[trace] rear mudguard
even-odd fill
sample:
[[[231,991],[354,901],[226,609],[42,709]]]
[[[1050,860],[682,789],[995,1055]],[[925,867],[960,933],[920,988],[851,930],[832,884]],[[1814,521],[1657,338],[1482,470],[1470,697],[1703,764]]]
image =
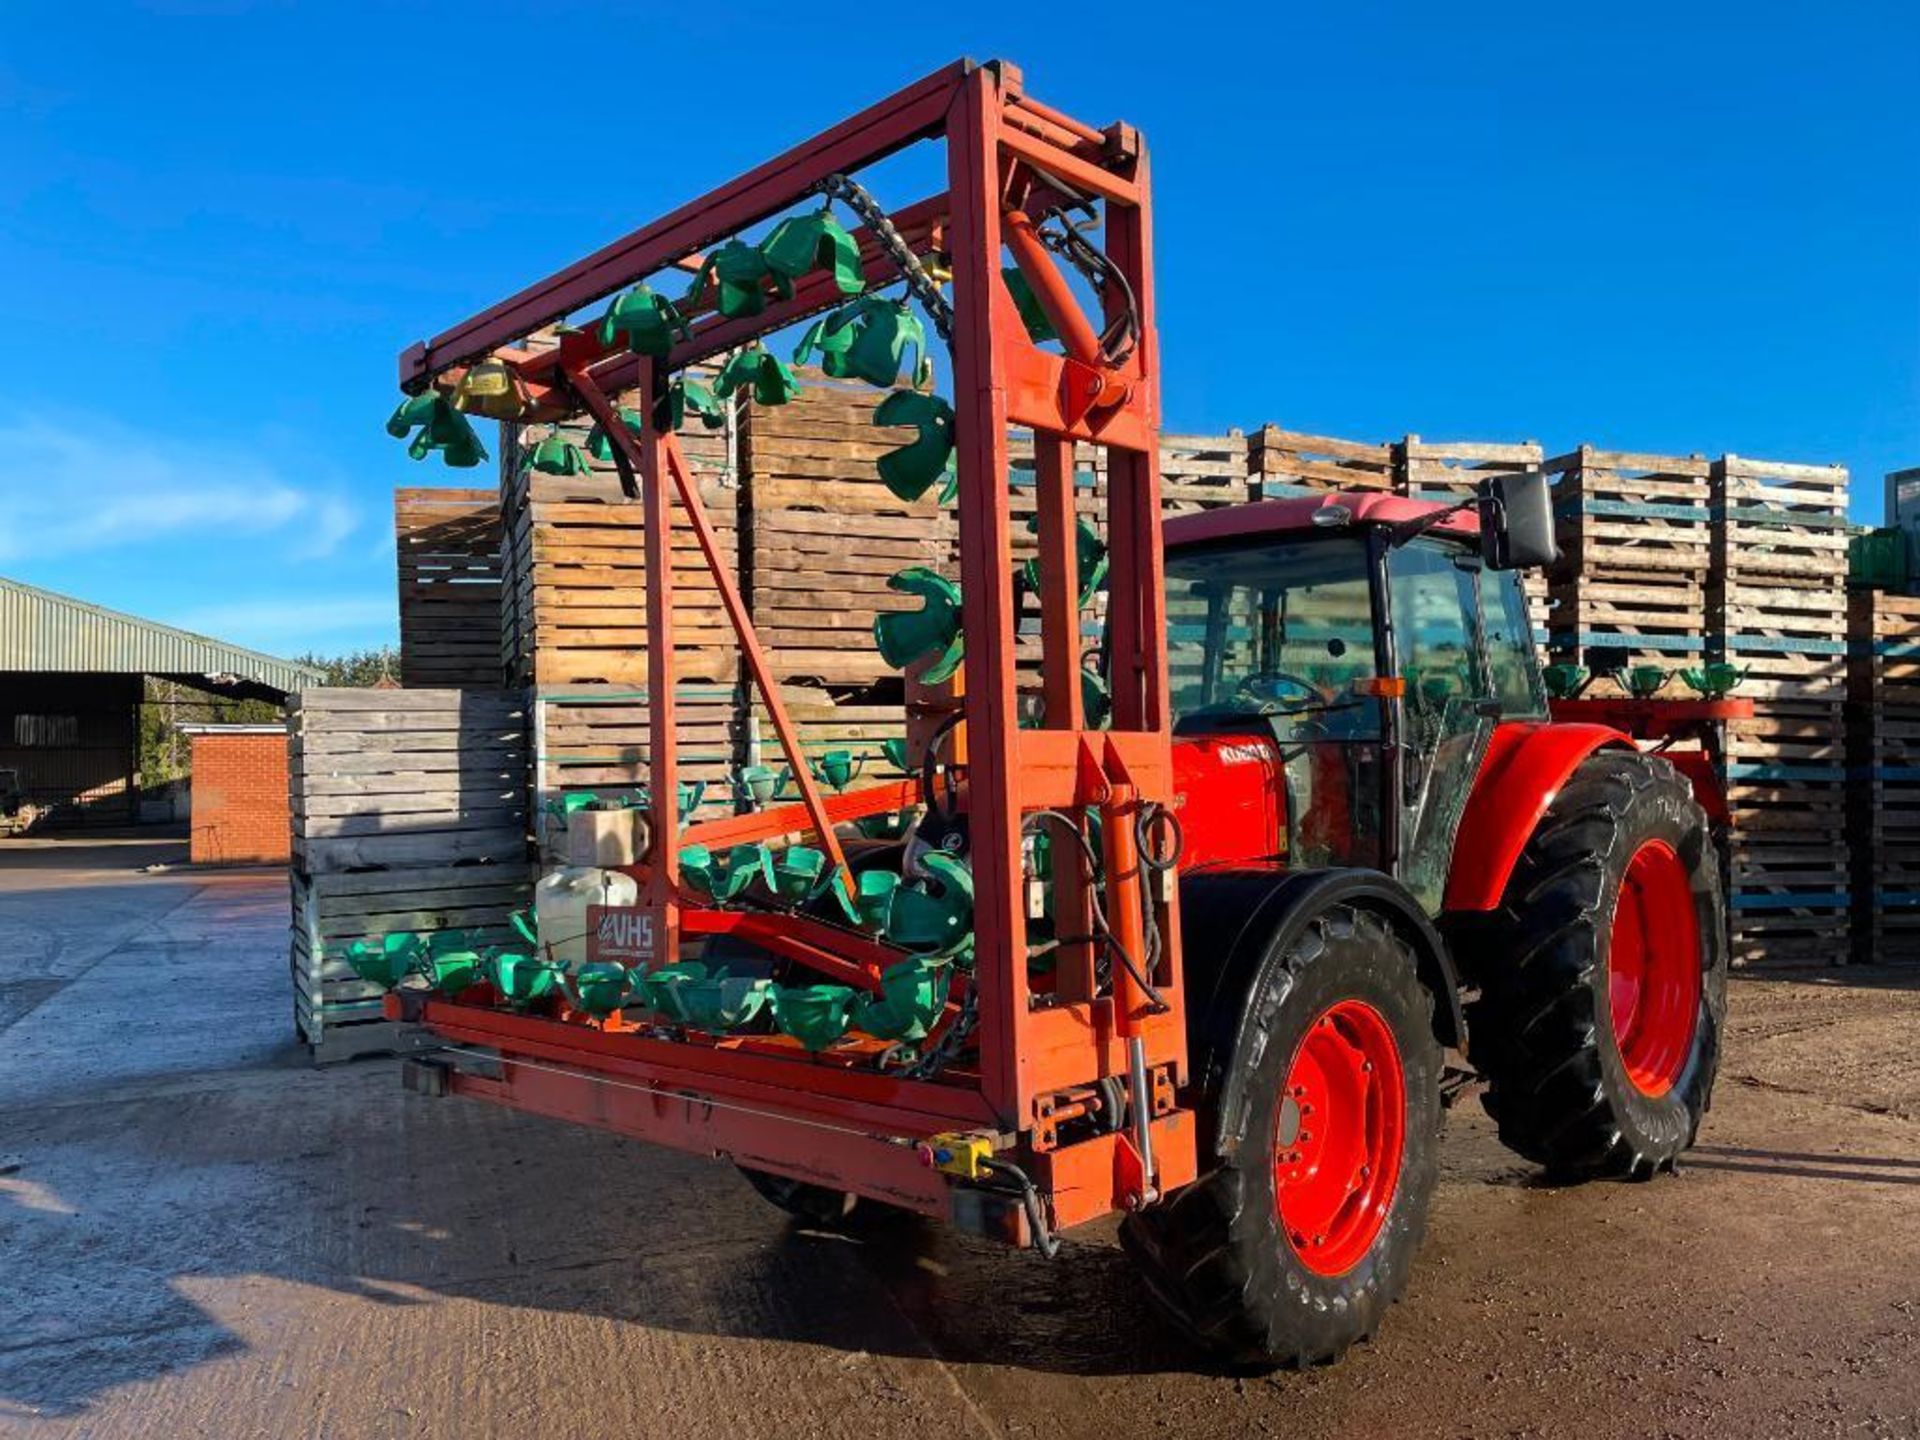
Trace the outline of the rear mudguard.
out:
[[[1499,724],[1493,732],[1456,834],[1444,904],[1446,912],[1488,912],[1498,905],[1521,853],[1565,781],[1588,756],[1603,748],[1637,749],[1630,737],[1610,727],[1595,724],[1516,721]]]
[[[1182,953],[1191,1075],[1201,1097],[1220,1097],[1231,1060],[1248,1019],[1248,1004],[1259,969],[1270,953],[1283,952],[1315,917],[1336,904],[1369,910],[1394,924],[1414,951],[1420,977],[1433,994],[1435,1031],[1441,1042],[1464,1050],[1466,1037],[1456,969],[1444,941],[1410,893],[1388,874],[1368,869],[1283,870],[1265,868],[1206,870],[1181,876]],[[1237,1143],[1241,1118],[1211,1104],[1217,1154]]]

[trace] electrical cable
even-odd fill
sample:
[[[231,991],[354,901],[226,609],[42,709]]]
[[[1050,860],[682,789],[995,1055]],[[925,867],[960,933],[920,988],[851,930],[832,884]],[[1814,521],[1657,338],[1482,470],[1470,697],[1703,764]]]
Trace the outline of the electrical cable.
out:
[[[982,1168],[992,1173],[1005,1176],[1017,1186],[1033,1235],[1034,1248],[1046,1259],[1056,1258],[1061,1248],[1058,1236],[1052,1231],[1047,1221],[1043,1204],[1036,1188],[1023,1170],[1013,1162],[990,1157],[980,1162]]]

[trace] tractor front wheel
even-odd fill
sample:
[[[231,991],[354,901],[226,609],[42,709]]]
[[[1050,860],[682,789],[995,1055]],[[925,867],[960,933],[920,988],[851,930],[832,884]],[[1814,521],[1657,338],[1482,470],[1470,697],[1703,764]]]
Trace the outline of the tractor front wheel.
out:
[[[1335,905],[1271,950],[1255,980],[1216,1109],[1223,1132],[1215,1168],[1167,1200],[1127,1219],[1121,1233],[1156,1299],[1186,1334],[1236,1364],[1302,1366],[1331,1360],[1371,1333],[1406,1286],[1437,1174],[1441,1049],[1433,1028],[1433,998],[1419,980],[1413,954],[1389,924],[1368,911]]]
[[[1481,991],[1469,1012],[1470,1058],[1490,1083],[1484,1102],[1506,1145],[1565,1179],[1622,1175],[1642,1179],[1671,1166],[1695,1138],[1717,1070],[1728,960],[1717,863],[1705,817],[1684,779],[1664,760],[1627,751],[1602,751],[1588,758],[1557,794],[1518,863],[1500,907],[1456,946]]]

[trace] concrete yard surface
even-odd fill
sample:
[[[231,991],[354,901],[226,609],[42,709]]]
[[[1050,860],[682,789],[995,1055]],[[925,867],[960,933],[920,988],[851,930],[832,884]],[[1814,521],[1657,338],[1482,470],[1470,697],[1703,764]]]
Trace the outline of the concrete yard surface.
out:
[[[286,960],[287,880],[281,871],[142,873],[152,846],[0,843],[0,1436],[530,1437],[971,1434],[994,1436],[1870,1436],[1920,1433],[1920,975],[1865,970],[1735,977],[1723,1078],[1698,1151],[1679,1178],[1555,1189],[1501,1148],[1471,1096],[1448,1119],[1445,1170],[1411,1293],[1375,1341],[1328,1369],[1257,1377],[1221,1373],[1155,1321],[1108,1225],[1074,1233],[1054,1263],[911,1223],[863,1244],[800,1229],[764,1204],[729,1166],[458,1101],[403,1095],[390,1059],[314,1071],[294,1044]]]

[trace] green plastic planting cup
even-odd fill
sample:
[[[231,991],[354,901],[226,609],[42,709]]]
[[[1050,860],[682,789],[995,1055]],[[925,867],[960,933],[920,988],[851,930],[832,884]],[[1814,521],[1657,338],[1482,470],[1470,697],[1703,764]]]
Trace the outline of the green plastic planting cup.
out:
[[[397,932],[371,940],[355,940],[344,952],[344,959],[362,981],[388,989],[394,988],[408,975],[424,967],[427,957],[427,946],[420,936],[411,932]]]
[[[846,750],[831,750],[822,755],[810,765],[814,776],[837,793],[842,791],[863,771],[866,757],[856,757]]]
[[[748,1024],[760,1014],[771,998],[772,981],[764,979],[730,977],[723,973],[683,983],[674,992],[675,1000],[687,1024],[702,1031],[723,1032]]]
[[[1543,667],[1542,676],[1550,696],[1556,699],[1569,700],[1577,697],[1590,676],[1586,668],[1577,664],[1561,662]]]
[[[1680,674],[1682,680],[1705,699],[1718,700],[1727,696],[1746,678],[1747,672],[1744,668],[1725,662],[1713,662],[1700,667],[1683,669]]]
[[[565,971],[563,965],[520,952],[502,951],[493,956],[489,966],[490,979],[511,1006],[523,1008],[547,999],[559,993]]]
[[[823,852],[811,847],[791,845],[774,859],[772,866],[772,884],[775,895],[788,904],[797,905],[805,902],[816,894],[826,873],[826,858]]]
[[[795,1039],[808,1051],[820,1051],[837,1041],[848,1029],[855,992],[847,986],[820,984],[800,987],[774,986],[772,999],[774,1018],[780,1031]]]
[[[1630,695],[1638,699],[1650,698],[1659,692],[1671,679],[1671,675],[1665,668],[1655,665],[1640,665],[1628,668],[1624,673],[1624,683]]]
[[[878,1039],[911,1042],[923,1040],[944,1009],[948,987],[948,962],[918,956],[891,966],[882,974],[882,994],[879,1000],[861,1000],[856,1007],[853,1025]]]
[[[603,1017],[617,1010],[633,991],[633,977],[626,967],[616,962],[588,962],[568,978],[574,1008],[596,1017]]]
[[[788,780],[788,772],[784,769],[778,770],[762,765],[743,766],[733,778],[733,788],[736,801],[744,808],[758,810],[770,804],[783,792]]]
[[[920,859],[929,876],[926,880],[901,884],[893,893],[884,937],[900,947],[927,956],[957,956],[972,946],[973,891],[970,872],[963,862],[939,852],[929,852]]]
[[[431,954],[427,960],[424,972],[434,989],[444,994],[455,995],[469,988],[485,978],[482,957],[471,949],[452,950],[448,949]]]
[[[676,965],[665,967],[649,972],[639,980],[638,990],[641,1001],[648,1009],[669,1019],[684,1023],[688,1018],[681,1004],[679,993],[682,987],[704,981],[709,973],[705,964],[694,961],[684,961]]]
[[[883,742],[881,748],[883,756],[894,769],[902,773],[909,773],[908,742],[903,738],[893,738]]]

